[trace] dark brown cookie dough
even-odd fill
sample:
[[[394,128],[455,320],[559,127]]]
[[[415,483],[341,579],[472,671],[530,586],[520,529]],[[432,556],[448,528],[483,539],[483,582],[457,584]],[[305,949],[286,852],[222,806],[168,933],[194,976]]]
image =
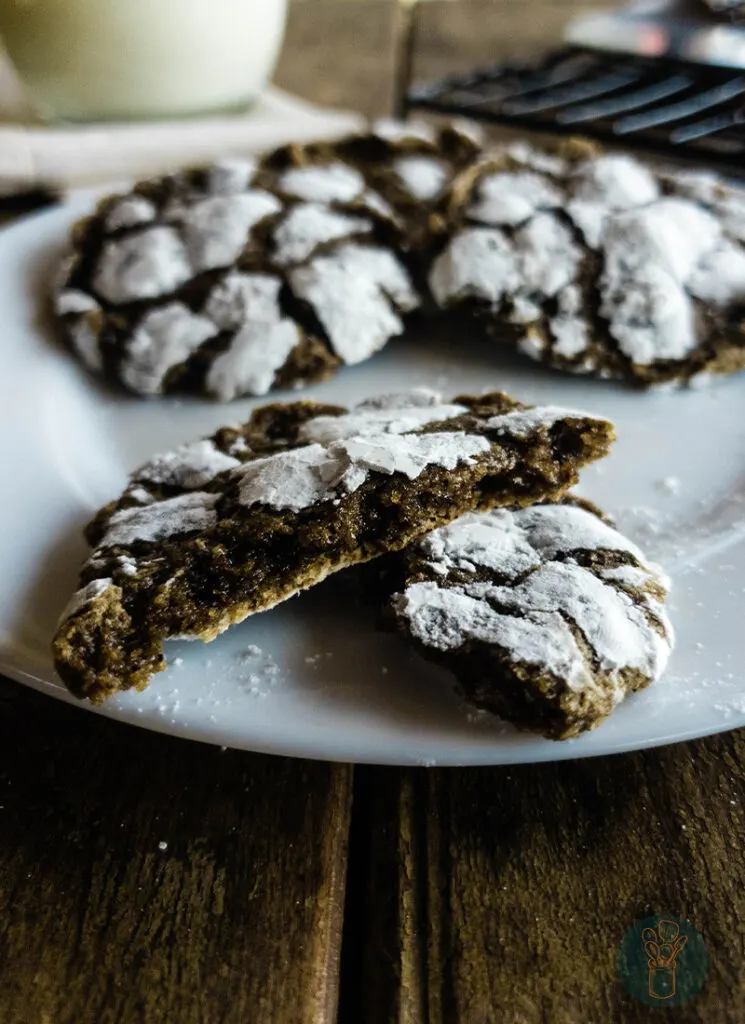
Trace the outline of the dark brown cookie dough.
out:
[[[405,547],[409,542],[471,510],[530,503],[561,494],[576,481],[580,466],[605,455],[614,436],[610,423],[589,415],[548,407],[529,408],[500,393],[445,402],[429,391],[371,399],[350,410],[307,402],[271,405],[256,412],[248,423],[157,457],[135,472],[123,496],[99,513],[86,531],[93,552],[81,571],[80,588],[63,614],[53,645],[56,669],[73,694],[99,702],[120,689],[145,687],[153,673],[164,669],[163,640],[183,634],[208,640],[249,615],[267,609],[341,569]]]
[[[399,585],[389,604],[397,626],[425,657],[452,669],[467,700],[519,726],[555,739],[569,739],[601,723],[627,694],[645,687],[662,674],[672,646],[673,634],[663,606],[669,582],[660,568],[652,564],[589,504],[569,500],[513,510],[497,509],[467,515],[419,540],[393,559],[387,575]]]

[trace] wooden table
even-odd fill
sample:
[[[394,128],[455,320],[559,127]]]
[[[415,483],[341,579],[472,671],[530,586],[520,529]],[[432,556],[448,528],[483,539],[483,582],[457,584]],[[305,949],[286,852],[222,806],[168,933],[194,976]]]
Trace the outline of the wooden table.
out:
[[[632,921],[656,912],[688,917],[704,934],[712,958],[703,993],[685,1007],[668,1011],[671,1021],[740,1024],[745,1018],[745,733],[739,732],[645,753],[543,766],[450,770],[356,768],[243,754],[150,734],[57,704],[10,682],[0,682],[0,1024],[328,1024],[445,1024],[623,1024],[665,1017],[626,997],[614,974],[615,950]],[[280,83],[315,99],[383,113],[389,100],[394,8],[381,0],[347,3],[297,2],[278,76]],[[417,73],[430,75],[499,55],[544,47],[580,4],[553,0],[467,0],[424,5],[419,16]]]

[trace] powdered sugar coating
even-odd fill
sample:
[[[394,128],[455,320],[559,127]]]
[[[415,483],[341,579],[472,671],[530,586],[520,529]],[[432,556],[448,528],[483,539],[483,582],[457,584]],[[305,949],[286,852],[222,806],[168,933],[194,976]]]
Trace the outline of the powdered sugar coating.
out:
[[[572,358],[586,351],[590,342],[589,327],[585,319],[581,316],[583,300],[581,289],[576,285],[569,285],[561,290],[557,295],[558,314],[549,321],[549,329],[554,339],[553,352],[565,358]]]
[[[145,505],[152,504],[155,499],[153,495],[145,488],[141,485],[130,486],[126,491],[128,499],[135,501],[140,505]]]
[[[430,287],[438,305],[445,306],[468,297],[480,299],[495,305],[508,298],[518,308],[524,299],[535,305],[536,301],[553,296],[572,281],[583,255],[569,229],[554,214],[542,213],[530,220],[511,237],[499,228],[465,228],[456,235],[434,262],[429,280]]]
[[[207,392],[223,402],[232,400],[242,394],[261,395],[266,394],[274,384],[278,371],[284,366],[293,350],[301,342],[301,335],[297,325],[293,320],[286,318],[273,322],[260,322],[248,323],[238,330],[227,349],[215,358],[206,374],[205,385]]]
[[[252,461],[240,470],[240,502],[247,506],[262,504],[276,508],[297,511],[357,490],[372,473],[392,474],[401,473],[410,479],[416,479],[429,465],[452,469],[461,464],[470,464],[474,457],[489,450],[490,446],[486,437],[455,432],[445,433],[393,435],[389,434],[372,434],[345,439],[326,446],[314,444]]]
[[[514,661],[538,666],[563,680],[573,688],[592,685],[592,678],[582,658],[577,642],[561,616],[555,612],[545,612],[541,615],[527,613],[519,617],[496,612],[485,600],[472,597],[464,591],[445,589],[432,582],[413,583],[394,603],[397,615],[406,621],[412,636],[421,643],[443,651],[456,650],[470,642],[477,641],[504,649]]]
[[[660,194],[659,184],[650,170],[633,157],[625,155],[609,154],[583,162],[573,173],[570,180],[571,198],[567,208],[570,216],[583,233],[588,244],[594,249],[600,246],[606,221],[612,213],[645,206],[659,198]]]
[[[57,313],[62,316],[69,314],[81,314],[101,309],[100,303],[92,296],[78,289],[69,288],[61,291],[55,296],[55,308]]]
[[[188,255],[182,240],[173,228],[165,226],[153,226],[135,234],[109,240],[104,244],[93,280],[94,291],[110,303],[119,304],[167,295],[186,282],[192,273]]]
[[[442,652],[464,651],[463,670],[467,674],[470,645],[476,642],[502,652],[513,665],[530,667],[539,673],[549,673],[582,699],[575,708],[603,716],[625,695],[629,679],[656,680],[664,670],[673,642],[673,633],[662,604],[668,581],[660,568],[647,564],[638,548],[588,510],[572,504],[547,504],[514,511],[499,510],[471,514],[426,536],[412,548],[407,562],[414,575],[402,593],[393,598],[394,611],[407,630],[423,647]]]
[[[434,573],[441,577],[455,570],[474,573],[481,569],[491,569],[498,573],[500,578],[512,580],[537,567],[541,563],[536,551],[513,514],[502,510],[490,514],[468,513],[451,524],[430,533],[419,542],[417,549]]]
[[[303,424],[298,435],[300,440],[309,442],[330,443],[359,435],[386,433],[399,434],[408,432],[434,422],[445,421],[465,413],[466,407],[455,404],[428,404],[369,407],[360,406],[348,414],[339,416],[321,416],[310,419]],[[410,397],[404,394],[403,399]]]
[[[278,179],[278,188],[288,195],[311,202],[351,202],[360,196],[365,188],[364,178],[357,170],[341,162],[333,162],[328,164],[304,166],[291,168],[282,173]]]
[[[278,212],[283,206],[278,198],[262,190],[251,190],[246,192],[221,194],[181,201],[173,207],[170,224],[157,224],[105,241],[93,277],[93,290],[108,302],[117,305],[169,295],[196,274],[230,264],[237,258],[249,240],[252,229],[265,218]],[[108,230],[136,227],[155,220],[157,211],[153,203],[139,196],[122,197],[107,213],[105,223]]]
[[[279,277],[267,274],[249,274],[236,271],[232,271],[217,282],[210,292],[203,311],[219,328],[228,330],[238,328],[249,322],[276,323],[282,318],[279,303],[279,294],[282,282]]]
[[[56,309],[73,350],[90,367],[145,395],[177,390],[200,391],[221,400],[322,379],[334,372],[341,361],[356,362],[374,353],[405,326],[403,315],[421,304],[397,246],[411,247],[410,225],[423,235],[426,221],[403,193],[410,184],[413,198],[431,197],[478,146],[465,129],[380,123],[380,135],[283,148],[258,160],[228,157],[206,167],[180,170],[136,185],[131,194],[105,199],[95,214],[74,228],[71,253],[63,262],[54,288]],[[286,272],[308,262],[313,268],[296,279],[301,295],[294,295]],[[151,322],[147,315],[175,304],[191,312],[169,310]],[[163,340],[169,349],[160,359],[153,350]],[[365,245],[349,249],[343,243],[364,238]]]
[[[409,139],[414,139],[425,142],[432,143],[436,142],[436,134],[434,126],[423,120],[402,121],[391,118],[380,118],[373,122],[372,129],[373,134],[384,140],[395,143]]]
[[[591,415],[585,412],[552,406],[538,406],[530,408],[516,410],[493,417],[488,420],[486,426],[497,433],[524,439],[537,430],[543,429],[549,430],[557,423],[571,418],[584,419]]]
[[[283,316],[279,300],[282,281],[272,275],[231,272],[213,288],[205,306],[205,313],[222,329],[236,331],[227,347],[214,358],[205,376],[205,390],[220,401],[229,401],[243,394],[266,394],[274,384],[277,373],[286,363],[293,350],[302,340],[298,325],[291,319]]]
[[[372,222],[368,219],[336,212],[319,203],[306,203],[295,205],[278,225],[274,232],[274,261],[281,266],[287,266],[303,262],[319,245],[356,234],[368,232],[372,229]]]
[[[430,289],[438,305],[446,308],[451,302],[471,298],[483,299],[496,305],[508,291],[518,288],[520,279],[515,252],[508,237],[499,229],[479,228],[466,228],[457,234],[434,261],[429,278]]]
[[[406,391],[389,392],[369,397],[357,403],[354,409],[359,410],[377,409],[386,410],[418,408],[444,404],[440,393],[428,387],[416,387]]]
[[[102,595],[113,583],[112,578],[103,578],[93,580],[75,592],[71,597],[61,614],[59,619],[60,623],[74,616],[83,610],[96,599]]]
[[[188,490],[201,488],[215,478],[219,473],[239,465],[239,460],[220,451],[211,439],[203,439],[180,446],[173,451],[157,455],[136,472],[134,479],[141,483],[173,486]]]
[[[540,212],[514,234],[514,244],[521,282],[516,296],[524,295],[532,297],[551,298],[574,280],[582,259],[582,253],[570,231],[555,215]]]
[[[438,305],[449,306],[473,298],[490,304],[512,324],[525,326],[524,336],[516,338],[519,349],[537,360],[556,359],[569,370],[607,375],[656,373],[668,377],[677,371],[659,364],[714,357],[701,349],[711,329],[697,307],[700,302],[729,319],[745,301],[745,222],[745,191],[726,187],[712,175],[656,174],[633,156],[612,154],[595,156],[575,163],[566,159],[540,167],[533,153],[509,147],[505,152],[526,169],[487,161],[461,202],[459,227],[431,267],[430,286]],[[600,259],[587,259],[594,249]]]
[[[138,569],[137,561],[133,558],[127,555],[121,555],[116,558],[115,563],[118,569],[126,576],[136,576]]]
[[[531,169],[557,177],[562,175],[567,169],[567,161],[558,155],[542,151],[531,146],[526,142],[520,140],[511,143],[504,147],[504,152],[518,162]]]
[[[442,190],[450,175],[450,169],[444,161],[435,157],[425,156],[401,156],[393,162],[393,170],[403,186],[415,198],[421,200],[431,200]]]
[[[626,668],[637,669],[649,678],[659,678],[670,654],[671,641],[664,637],[651,625],[645,612],[623,591],[607,584],[581,566],[570,563],[544,564],[522,582],[512,587],[495,586],[483,594],[491,602],[512,611],[539,614],[547,609],[555,610],[577,626],[588,643],[602,670],[613,672]]]
[[[349,243],[340,246],[330,253],[318,256],[307,264],[294,269],[289,274],[290,284],[295,294],[309,303],[326,331],[333,350],[347,365],[363,361],[384,346],[391,337],[402,332],[404,324],[396,311],[408,312],[418,307],[420,300],[402,263],[389,250]]]
[[[143,196],[132,195],[120,198],[116,203],[109,207],[105,220],[106,229],[110,232],[152,222],[156,218],[157,210],[154,204]]]
[[[212,195],[231,195],[243,192],[249,187],[256,170],[256,160],[234,157],[226,157],[217,161],[208,169],[207,178],[207,192]]]
[[[206,341],[217,333],[215,324],[207,318],[194,313],[181,303],[174,302],[146,314],[135,331],[129,344],[120,370],[122,380],[137,393],[152,395],[162,392],[168,372],[185,361]]]
[[[570,359],[586,351],[590,340],[588,325],[581,317],[563,315],[553,318],[549,323],[550,330],[554,340],[553,352],[557,355]]]
[[[195,273],[227,266],[234,262],[248,242],[251,230],[265,218],[278,212],[283,206],[275,196],[262,190],[253,190],[244,193],[209,197],[190,206],[183,220],[184,237],[192,268]]]
[[[198,491],[192,491],[161,501],[157,501],[145,506],[119,510],[111,516],[104,536],[96,550],[119,546],[127,547],[139,542],[151,543],[189,532],[206,530],[218,522],[215,507],[221,495]]]
[[[496,172],[486,176],[479,181],[474,198],[466,210],[466,216],[470,219],[489,226],[516,226],[524,223],[539,211],[552,210],[562,205],[562,194],[548,179],[530,171]]]
[[[358,206],[363,207],[367,211],[371,212],[392,223],[400,226],[400,221],[398,215],[392,205],[385,200],[379,193],[371,190],[367,190],[359,198],[356,202]]]
[[[686,284],[697,275],[698,268],[715,258],[722,240],[721,226],[712,214],[683,199],[664,198],[644,208],[616,216],[609,220],[604,237],[605,266],[601,279],[601,314],[609,319],[611,331],[623,352],[635,363],[645,365],[660,359],[682,359],[698,345],[699,338],[694,309]],[[744,261],[739,269],[733,266],[734,279],[726,291],[745,294],[745,265]]]
[[[70,325],[69,330],[69,335],[73,348],[84,364],[92,371],[98,372],[102,369],[103,361],[99,343],[99,334],[87,316]]]

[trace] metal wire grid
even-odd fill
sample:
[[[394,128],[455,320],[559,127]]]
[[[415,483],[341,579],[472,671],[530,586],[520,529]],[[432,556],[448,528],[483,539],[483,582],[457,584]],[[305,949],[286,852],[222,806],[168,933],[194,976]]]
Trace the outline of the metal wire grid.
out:
[[[724,164],[745,174],[745,72],[664,59],[611,54],[570,47],[556,51],[536,63],[506,63],[414,87],[409,86],[414,20],[408,20],[401,47],[405,70],[401,69],[400,109],[403,114],[415,108],[548,132],[581,134],[708,162]]]

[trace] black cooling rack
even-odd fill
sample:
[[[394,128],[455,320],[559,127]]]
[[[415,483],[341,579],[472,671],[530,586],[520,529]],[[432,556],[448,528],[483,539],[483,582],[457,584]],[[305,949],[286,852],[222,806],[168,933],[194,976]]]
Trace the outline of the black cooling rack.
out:
[[[581,134],[629,146],[649,148],[680,157],[694,157],[698,162],[724,164],[745,176],[745,71],[632,55],[603,53],[577,48],[565,48],[534,64],[506,63],[411,88],[405,99],[407,109],[420,109],[552,133]]]

